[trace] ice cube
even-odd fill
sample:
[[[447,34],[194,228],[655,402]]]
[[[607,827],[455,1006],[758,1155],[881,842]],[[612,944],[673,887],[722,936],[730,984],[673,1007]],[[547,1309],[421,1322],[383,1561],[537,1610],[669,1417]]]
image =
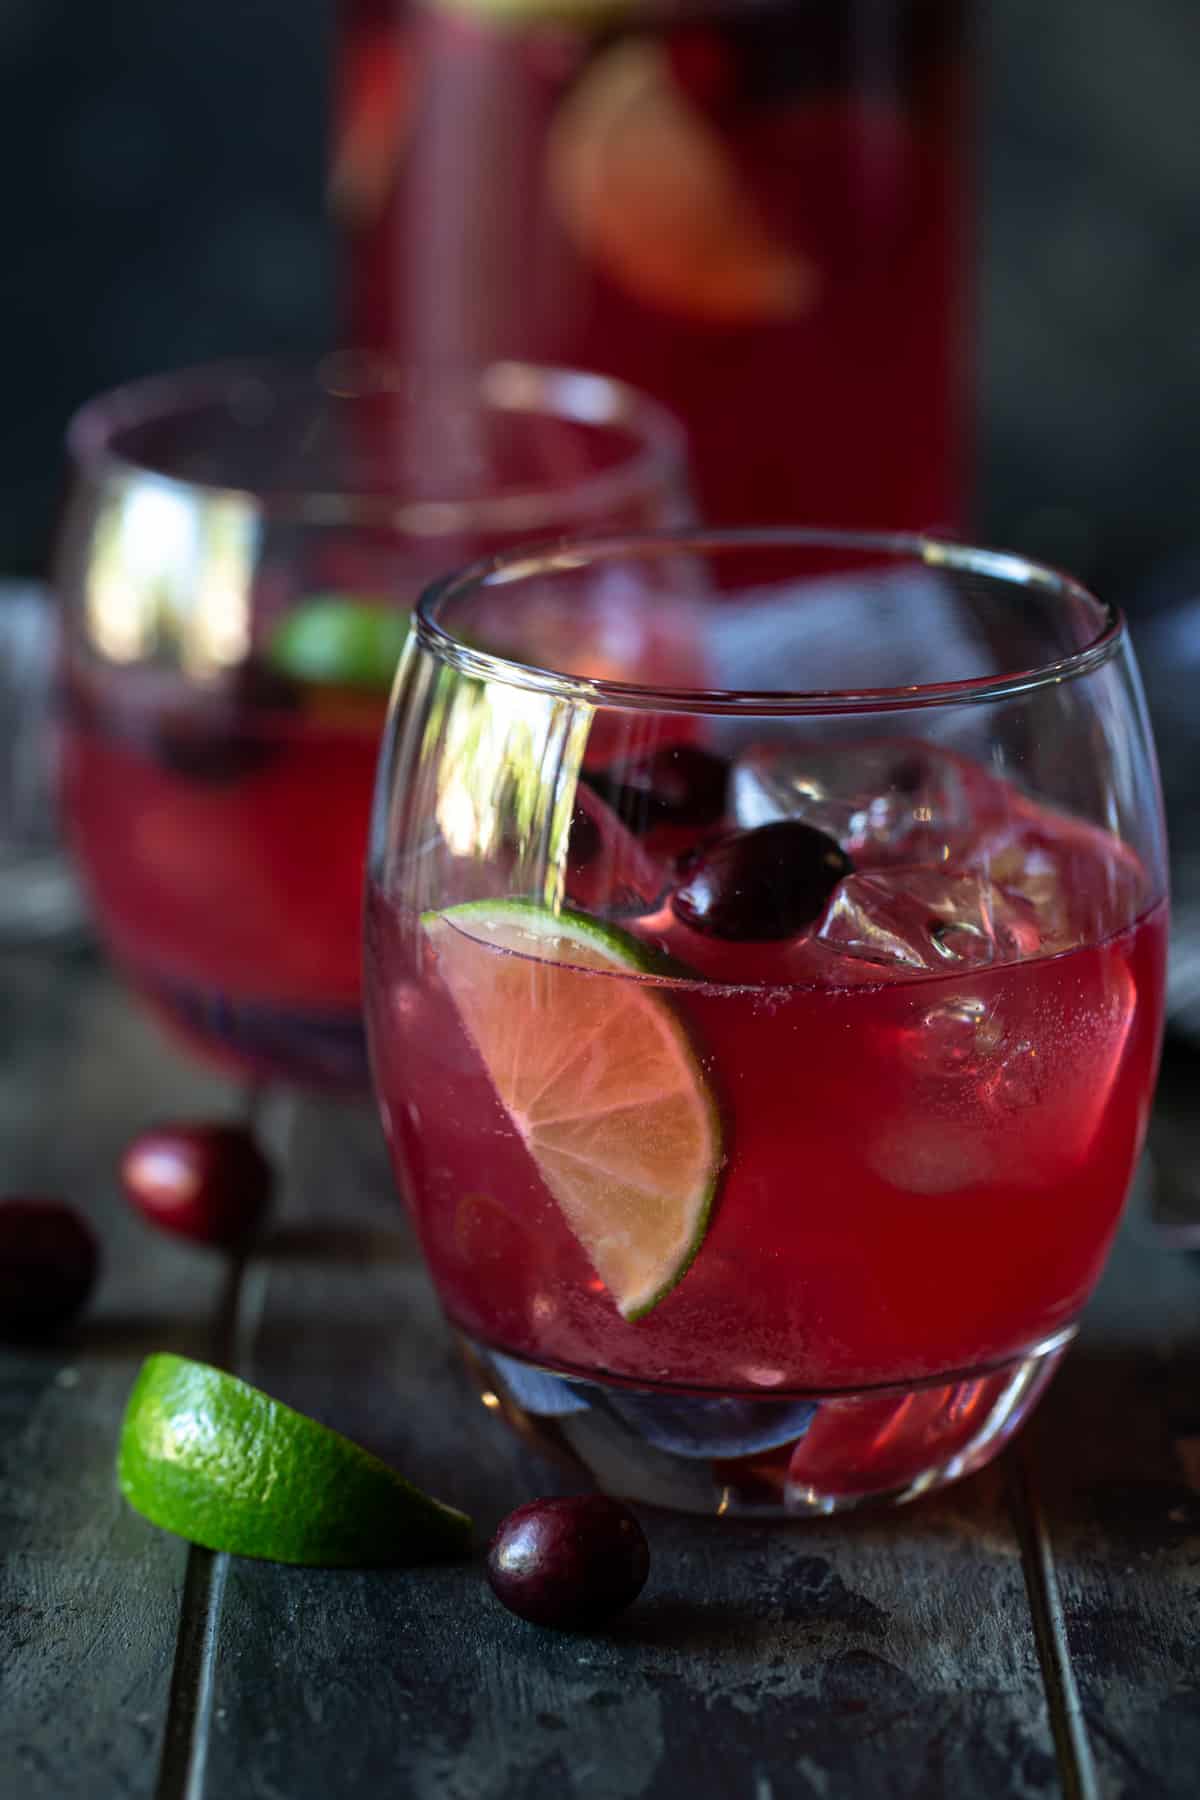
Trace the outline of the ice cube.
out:
[[[993,998],[963,992],[938,1001],[898,1035],[898,1045],[905,1067],[921,1077],[937,1080],[943,1093],[974,1094],[993,1111],[998,1107],[1011,1112],[1039,1102],[1045,1090],[1045,1058],[1036,1045],[1016,1031]]]
[[[1043,954],[1054,954],[1088,942],[1098,942],[1132,923],[1145,900],[1145,878],[1138,862],[1114,837],[1079,821],[1046,817],[1017,823],[1005,831],[989,835],[969,853],[968,864],[985,875],[1007,898],[1027,906],[1036,918]]]
[[[899,741],[802,748],[758,745],[741,754],[733,773],[733,799],[738,823],[747,829],[787,817],[805,820],[837,839],[859,864],[901,861],[943,863],[971,822],[966,787],[958,761],[930,746]]]
[[[897,868],[856,873],[841,882],[818,933],[820,941],[841,954],[889,968],[935,973],[983,967],[997,961],[1014,961],[1037,952],[1041,940],[1033,907],[1020,897],[1007,895],[979,874],[919,868]]]
[[[923,1009],[917,1009],[912,1023],[898,1033],[898,1045],[905,1065],[919,1075],[957,1082],[979,1079],[999,1065],[1007,1045],[1008,1026],[993,998],[963,991],[946,997]]]
[[[908,1193],[934,1197],[993,1181],[1004,1167],[1002,1133],[981,1129],[978,1121],[960,1124],[943,1119],[923,1120],[919,1117],[891,1123],[867,1140],[866,1161],[883,1180]]]
[[[978,1090],[988,1116],[1003,1120],[1012,1113],[1046,1105],[1047,1120],[1070,1118],[1073,1130],[1046,1149],[1047,1156],[1061,1151],[1078,1156],[1078,1142],[1099,1132],[1107,1114],[1135,1013],[1137,989],[1130,969],[1117,958],[1092,959],[1083,970],[1054,965],[1035,1005],[1025,1007],[1019,1029],[1012,1030],[1000,1056]]]

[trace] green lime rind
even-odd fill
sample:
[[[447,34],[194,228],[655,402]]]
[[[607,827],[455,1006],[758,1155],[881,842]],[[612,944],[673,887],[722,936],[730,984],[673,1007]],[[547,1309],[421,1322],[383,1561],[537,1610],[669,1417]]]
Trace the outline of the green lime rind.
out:
[[[268,641],[266,655],[271,666],[294,680],[310,684],[356,688],[379,693],[388,693],[409,629],[409,614],[385,603],[332,594],[314,596],[282,617]]]
[[[481,923],[491,920],[518,924],[534,933],[550,937],[573,939],[607,952],[615,966],[653,977],[698,981],[697,973],[671,954],[655,948],[616,925],[565,907],[557,912],[528,897],[511,897],[500,900],[469,901],[443,910],[431,910],[421,914],[421,924],[427,929],[444,921],[470,934],[469,928],[472,918]]]
[[[697,1211],[693,1235],[684,1253],[657,1289],[642,1303],[623,1310],[622,1315],[629,1323],[636,1323],[647,1317],[682,1281],[694,1263],[706,1237],[720,1180],[720,1167],[718,1163],[701,1198]],[[710,1094],[709,1099],[710,1120],[718,1153],[721,1145],[721,1131],[719,1114]]]
[[[695,973],[666,953],[653,948],[620,927],[568,909],[555,912],[531,899],[517,897],[498,901],[475,901],[421,914],[421,923],[431,937],[445,925],[473,936],[469,926],[487,921],[516,924],[533,934],[560,940],[572,937],[605,954],[615,967],[647,975],[695,980]],[[722,1119],[716,1097],[703,1071],[693,1041],[667,996],[658,999],[664,1021],[669,1022],[682,1056],[694,1072],[695,1092],[703,1107],[712,1147],[710,1173],[705,1186],[694,1196],[694,1228],[684,1252],[665,1273],[662,1282],[639,1304],[620,1308],[623,1317],[632,1324],[645,1318],[678,1286],[693,1265],[707,1234],[721,1179],[724,1160]]]
[[[152,1523],[204,1548],[282,1563],[312,1566],[376,1566],[408,1563],[466,1553],[471,1546],[470,1518],[428,1496],[360,1446],[228,1373],[171,1353],[148,1356],[133,1386],[122,1423],[117,1462],[119,1490],[132,1507]]]

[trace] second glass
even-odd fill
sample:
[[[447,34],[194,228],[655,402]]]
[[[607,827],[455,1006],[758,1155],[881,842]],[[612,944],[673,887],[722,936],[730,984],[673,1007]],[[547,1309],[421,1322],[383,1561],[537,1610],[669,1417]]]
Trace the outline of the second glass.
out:
[[[58,579],[66,609],[62,788],[66,826],[103,935],[140,993],[172,1027],[243,1074],[358,1088],[367,1079],[360,1015],[361,890],[371,784],[387,693],[416,593],[436,572],[520,538],[583,526],[641,528],[677,521],[687,513],[681,436],[666,414],[619,384],[584,375],[511,363],[423,376],[360,356],[332,356],[318,368],[222,367],[135,385],[90,404],[72,425],[74,483],[59,544]],[[602,651],[612,669],[630,672],[649,647],[609,632]]]

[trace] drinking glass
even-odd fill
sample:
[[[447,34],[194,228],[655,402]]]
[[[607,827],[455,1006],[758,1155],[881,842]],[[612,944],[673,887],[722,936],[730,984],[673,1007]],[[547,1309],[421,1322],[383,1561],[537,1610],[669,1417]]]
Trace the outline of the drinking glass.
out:
[[[344,246],[347,325],[356,342],[422,360],[507,355],[580,364],[622,377],[655,395],[686,424],[704,519],[720,526],[783,520],[930,530],[960,525],[966,495],[973,125],[968,88],[971,0],[521,0],[342,0],[331,192]]]
[[[665,525],[687,515],[680,432],[657,406],[616,383],[573,372],[503,362],[472,370],[415,372],[363,356],[337,355],[314,367],[234,366],[145,381],[93,402],[75,420],[69,438],[75,473],[57,560],[66,619],[62,790],[66,826],[102,934],[136,990],[186,1040],[242,1073],[338,1087],[367,1086],[361,1016],[361,893],[371,787],[386,699],[414,596],[435,573],[536,531]],[[612,667],[630,669],[636,643],[612,647]]]
[[[396,1171],[442,1305],[493,1405],[584,1463],[602,1486],[644,1501],[715,1513],[834,1511],[878,1498],[905,1499],[973,1470],[993,1456],[1030,1410],[1071,1338],[1111,1243],[1145,1130],[1160,1043],[1166,922],[1163,830],[1155,761],[1134,660],[1121,617],[1070,579],[1014,556],[919,538],[780,532],[633,535],[503,554],[425,592],[397,677],[375,796],[368,875],[366,994],[375,1088]],[[655,642],[656,665],[612,680],[594,652],[605,634]]]

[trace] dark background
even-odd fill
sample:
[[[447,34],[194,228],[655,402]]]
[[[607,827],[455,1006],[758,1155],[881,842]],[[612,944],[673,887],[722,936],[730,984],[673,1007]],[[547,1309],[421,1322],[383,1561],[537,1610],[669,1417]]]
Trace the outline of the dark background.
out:
[[[0,149],[6,224],[0,276],[0,330],[5,353],[4,428],[0,435],[0,574],[44,569],[66,416],[90,392],[136,374],[220,355],[319,348],[335,335],[333,248],[322,199],[332,43],[332,0],[0,0]],[[1140,613],[1200,581],[1200,21],[1196,0],[998,0],[985,11],[981,124],[980,535],[1065,562]]]

